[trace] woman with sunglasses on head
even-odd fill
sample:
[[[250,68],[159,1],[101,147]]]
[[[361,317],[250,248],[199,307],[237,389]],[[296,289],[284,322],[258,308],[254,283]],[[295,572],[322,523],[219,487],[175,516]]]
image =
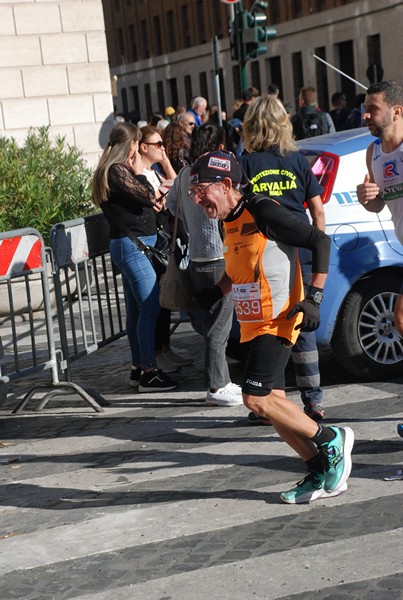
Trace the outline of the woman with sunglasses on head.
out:
[[[170,186],[177,175],[168,157],[159,131],[155,127],[146,126],[141,129],[142,137],[139,147],[139,151],[144,166],[143,173],[154,189],[157,199],[162,195],[159,189],[164,190]],[[193,362],[193,358],[183,356],[174,351],[170,345],[171,311],[161,307],[157,322],[155,343],[156,361],[157,367],[168,373],[176,372],[180,367],[189,365]],[[165,209],[165,196],[159,205],[160,209],[156,218],[159,231],[159,241],[157,241],[157,247],[162,250],[169,250],[171,227],[171,214]]]
[[[152,187],[142,173],[144,168],[138,149],[141,136],[139,129],[130,123],[122,122],[115,125],[109,134],[109,142],[102,155],[94,174],[92,189],[92,198],[95,205],[100,207],[110,225],[110,253],[112,261],[121,270],[125,296],[126,312],[126,328],[132,356],[132,366],[130,380],[131,386],[138,386],[140,392],[155,391],[169,391],[177,388],[177,383],[173,381],[163,372],[157,369],[154,346],[156,325],[159,312],[159,292],[156,274],[149,260],[137,247],[131,236],[137,237],[145,244],[154,246],[157,238],[156,213],[161,210]]]

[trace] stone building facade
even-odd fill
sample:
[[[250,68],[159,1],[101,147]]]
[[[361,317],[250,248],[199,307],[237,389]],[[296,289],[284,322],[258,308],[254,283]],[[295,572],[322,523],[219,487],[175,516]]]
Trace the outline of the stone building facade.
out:
[[[95,164],[113,123],[113,107],[103,11],[101,0],[43,1],[20,1],[6,2],[0,0],[0,135],[13,137],[21,143],[30,128],[49,125],[51,134],[65,136],[68,143],[81,149],[89,164]]]

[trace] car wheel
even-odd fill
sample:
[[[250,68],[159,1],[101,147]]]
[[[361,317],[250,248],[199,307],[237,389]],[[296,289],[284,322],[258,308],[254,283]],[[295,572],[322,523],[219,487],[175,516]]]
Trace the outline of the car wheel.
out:
[[[379,274],[360,281],[348,295],[344,303],[338,318],[332,342],[332,346],[338,361],[347,371],[361,378],[370,379],[377,378],[381,379],[395,377],[403,373],[403,340],[394,325],[393,309],[400,286],[400,277],[394,273]]]

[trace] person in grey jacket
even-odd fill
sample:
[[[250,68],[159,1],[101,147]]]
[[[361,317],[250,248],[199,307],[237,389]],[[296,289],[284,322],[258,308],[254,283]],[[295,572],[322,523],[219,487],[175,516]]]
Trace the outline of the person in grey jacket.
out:
[[[220,278],[225,268],[222,243],[218,222],[207,218],[200,206],[195,204],[193,196],[189,191],[190,166],[185,166],[179,173],[166,199],[166,207],[175,215],[177,198],[180,197],[180,217],[189,235],[189,266],[193,287],[196,292],[203,288],[214,285]],[[226,348],[232,324],[233,314],[233,306],[231,294],[216,302],[209,311],[196,310],[188,313],[194,329],[204,337],[205,349],[205,359],[204,363],[205,381],[207,388],[206,403],[210,405],[233,406],[242,404],[242,392],[239,386],[231,382],[226,356]],[[193,129],[190,153],[191,163],[206,152],[224,148],[225,130],[209,122]]]

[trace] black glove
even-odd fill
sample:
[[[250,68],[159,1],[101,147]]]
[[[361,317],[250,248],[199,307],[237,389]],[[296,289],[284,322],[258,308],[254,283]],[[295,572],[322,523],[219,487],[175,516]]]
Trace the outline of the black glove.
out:
[[[305,298],[305,299],[296,304],[287,315],[287,320],[293,317],[299,312],[304,312],[304,317],[302,323],[301,323],[295,327],[296,330],[301,329],[301,331],[311,332],[316,330],[320,324],[320,305],[309,298]]]
[[[193,299],[198,306],[203,310],[207,311],[219,300],[223,297],[223,293],[220,287],[216,285],[212,287],[203,288],[197,292],[193,294]]]

